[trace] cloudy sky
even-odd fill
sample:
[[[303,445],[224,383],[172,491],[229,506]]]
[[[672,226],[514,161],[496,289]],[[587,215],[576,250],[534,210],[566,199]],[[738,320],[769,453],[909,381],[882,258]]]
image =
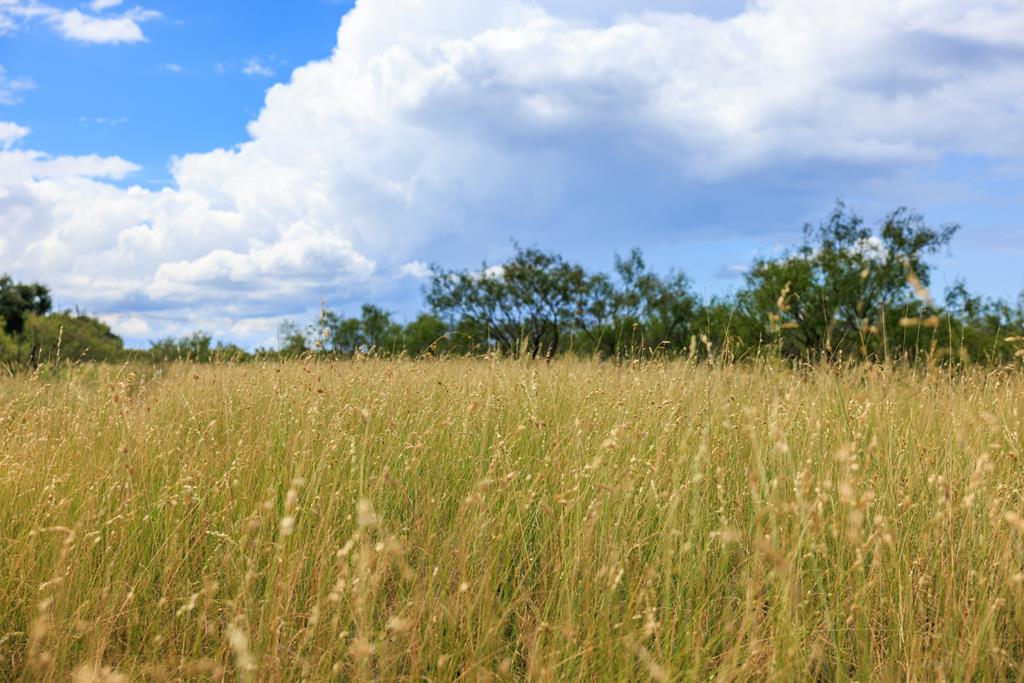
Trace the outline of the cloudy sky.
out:
[[[960,222],[964,227],[936,278],[937,289],[963,277],[973,289],[995,296],[1016,296],[1024,287],[1024,7],[1022,0],[406,0],[294,0],[140,1],[0,0],[0,271],[50,284],[60,305],[100,315],[133,344],[201,328],[252,346],[271,340],[282,317],[308,321],[321,300],[346,313],[371,300],[405,316],[417,310],[425,263],[462,267],[507,257],[513,240],[559,251],[592,267],[608,268],[614,255],[638,245],[657,269],[683,269],[706,296],[731,291],[749,261],[794,242],[804,222],[821,219],[840,196],[872,220],[900,204],[915,207],[934,223]]]

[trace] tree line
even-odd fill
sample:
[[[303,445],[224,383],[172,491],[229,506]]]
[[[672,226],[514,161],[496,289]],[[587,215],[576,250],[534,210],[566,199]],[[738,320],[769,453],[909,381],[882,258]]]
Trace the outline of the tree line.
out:
[[[489,353],[538,359],[570,353],[603,358],[633,358],[646,354],[725,357],[740,360],[772,355],[796,361],[920,361],[1007,363],[1024,358],[1024,292],[1013,302],[973,295],[962,282],[950,288],[940,302],[929,292],[933,256],[950,246],[959,225],[930,226],[920,214],[901,207],[888,215],[873,227],[840,202],[821,224],[805,226],[802,243],[776,256],[755,260],[736,294],[701,301],[683,272],[653,273],[639,249],[615,258],[611,272],[594,272],[555,253],[516,245],[514,255],[503,263],[456,271],[433,265],[423,296],[428,309],[404,325],[379,306],[365,304],[356,316],[344,317],[326,308],[307,326],[283,322],[276,346],[249,353],[233,345],[217,344],[205,333],[154,341],[149,350],[132,354],[157,361],[291,357],[306,354],[345,356],[378,353],[410,356]],[[60,356],[67,359],[120,360],[128,353],[108,327],[93,318],[68,312],[52,313],[49,292],[43,285],[15,283],[7,276],[0,280],[0,362],[37,364]]]

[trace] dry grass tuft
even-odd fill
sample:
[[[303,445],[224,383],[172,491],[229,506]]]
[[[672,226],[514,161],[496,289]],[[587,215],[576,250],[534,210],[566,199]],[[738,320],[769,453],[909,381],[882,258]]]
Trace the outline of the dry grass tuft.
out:
[[[147,369],[84,366],[59,379],[0,379],[0,680],[372,680],[808,680],[1004,680],[1024,678],[1024,377],[1014,372],[864,369],[791,371],[777,368],[650,362],[621,366],[566,360],[540,365],[498,360],[365,361]]]

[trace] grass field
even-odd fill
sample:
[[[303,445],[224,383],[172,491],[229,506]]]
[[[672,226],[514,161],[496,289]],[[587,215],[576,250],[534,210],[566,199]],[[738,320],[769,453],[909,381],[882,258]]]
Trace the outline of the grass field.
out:
[[[83,367],[61,377],[0,379],[0,679],[59,680],[631,680],[1024,680],[1024,375],[1007,371],[795,370],[659,362],[619,365],[567,360],[546,364],[480,360],[367,361],[142,368]]]

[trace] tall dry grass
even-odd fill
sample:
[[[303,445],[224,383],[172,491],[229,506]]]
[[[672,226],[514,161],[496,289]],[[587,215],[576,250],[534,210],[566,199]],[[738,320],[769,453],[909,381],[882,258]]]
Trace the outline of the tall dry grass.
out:
[[[60,379],[0,379],[0,678],[39,680],[555,680],[985,680],[1024,679],[1024,376],[1001,371],[793,370],[665,362],[619,366],[568,360],[545,364],[468,360],[429,362],[373,361],[164,368],[83,367]]]

